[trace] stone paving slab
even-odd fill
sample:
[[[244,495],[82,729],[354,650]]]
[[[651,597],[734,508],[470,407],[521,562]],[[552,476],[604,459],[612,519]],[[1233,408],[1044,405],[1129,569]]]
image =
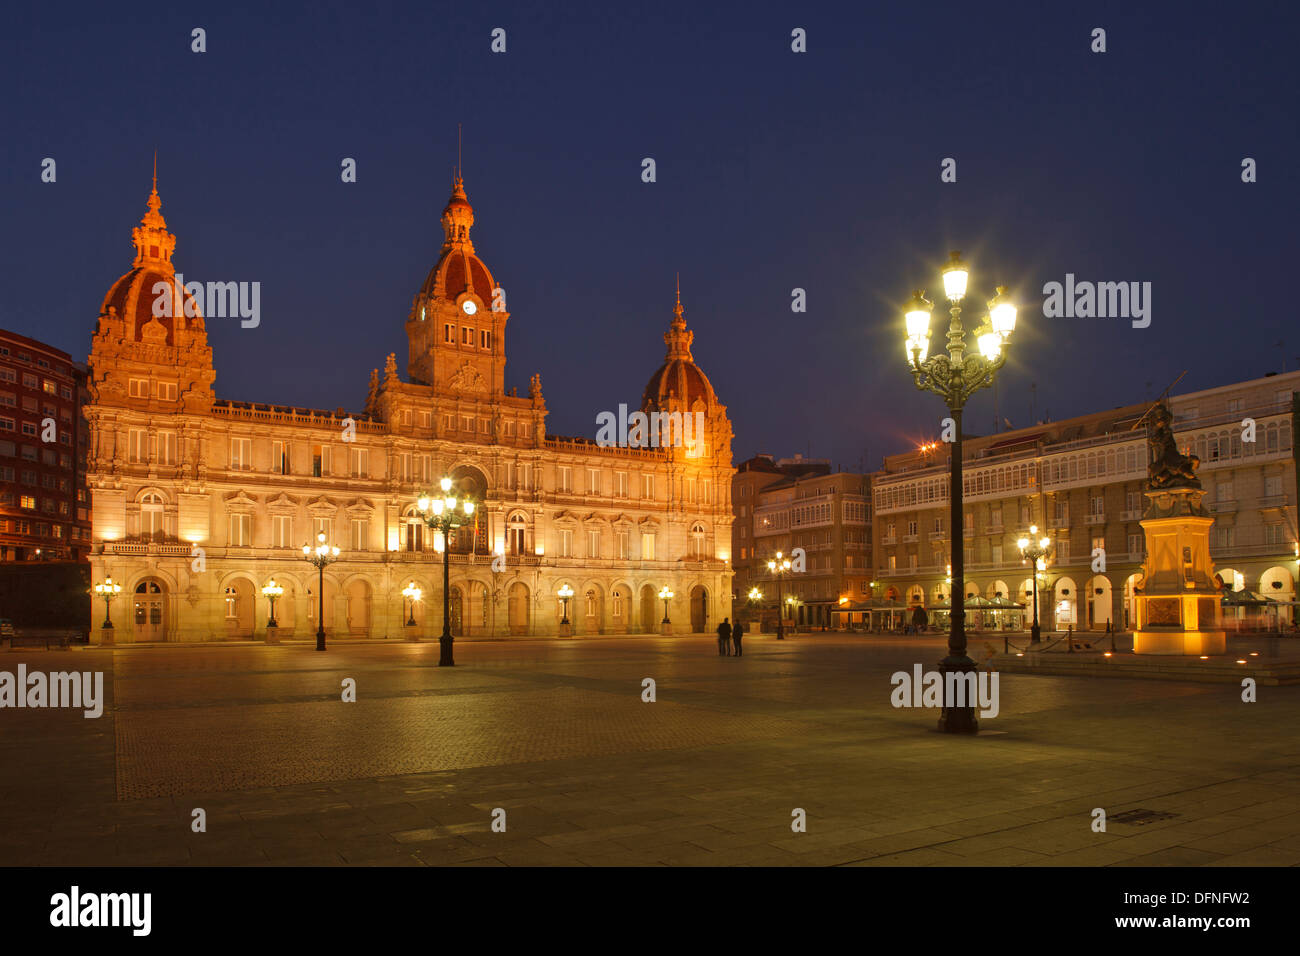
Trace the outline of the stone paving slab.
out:
[[[321,655],[307,646],[80,650],[77,667],[105,670],[106,716],[94,721],[67,712],[0,710],[0,793],[6,797],[7,824],[0,828],[0,865],[202,865],[811,866],[1300,865],[1300,737],[1293,730],[1300,688],[1262,688],[1258,704],[1243,704],[1232,687],[1162,682],[1007,674],[1001,680],[1001,712],[976,739],[936,734],[933,711],[890,706],[890,674],[942,657],[942,641],[801,635],[795,640],[748,639],[744,658],[720,658],[708,638],[630,638],[458,645],[458,668],[436,668],[437,645],[342,643]],[[67,669],[68,653],[14,652],[32,668]],[[1115,821],[1115,814],[1138,807],[1177,814],[1143,826]],[[336,690],[345,675],[357,679],[358,703],[342,703]],[[1109,814],[1107,833],[1093,833],[1091,811],[1100,806]],[[656,679],[658,701],[641,703],[640,680]],[[498,806],[508,813],[505,833],[491,831],[491,813]],[[807,833],[791,832],[793,809],[807,811]],[[207,811],[206,833],[189,828],[195,806]]]

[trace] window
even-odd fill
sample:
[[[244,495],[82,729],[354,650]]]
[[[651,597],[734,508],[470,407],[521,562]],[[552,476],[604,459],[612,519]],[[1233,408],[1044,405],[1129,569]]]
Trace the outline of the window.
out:
[[[462,327],[461,345],[473,346],[474,342],[474,329],[470,327]]]
[[[1068,537],[1061,537],[1055,543],[1055,555],[1056,563],[1061,564],[1067,564],[1070,560],[1070,543]]]
[[[319,444],[313,446],[313,476],[318,477],[322,477],[330,473],[331,467],[331,448],[327,445]]]
[[[333,519],[329,517],[314,517],[312,534],[314,542],[319,542],[319,535],[323,532],[325,536],[326,543],[334,545],[333,531],[332,529]]]
[[[1231,527],[1222,526],[1215,528],[1216,542],[1216,546],[1221,549],[1226,548],[1230,548],[1235,546],[1235,528]]]
[[[1104,515],[1104,496],[1098,495],[1090,496],[1089,513],[1091,517],[1099,517]]]
[[[1003,549],[1001,543],[996,543],[991,546],[991,561],[994,566],[1001,566],[1003,562]]]
[[[132,463],[142,463],[148,461],[148,432],[144,429],[130,429],[128,433],[128,461]]]
[[[510,516],[507,527],[507,548],[512,555],[523,555],[525,551],[525,543],[526,521],[522,514],[517,513]]]
[[[703,524],[697,523],[691,527],[689,535],[689,545],[691,557],[696,560],[703,560],[706,556],[706,534]]]
[[[572,469],[568,466],[562,466],[559,468],[558,481],[558,491],[565,493],[572,493]]]
[[[1277,523],[1273,523],[1265,526],[1265,544],[1272,546],[1282,546],[1285,542],[1285,538],[1284,525]]]
[[[616,534],[618,553],[619,560],[628,560],[630,556],[630,536],[628,531],[624,530],[620,530]]]
[[[233,513],[229,515],[228,545],[234,547],[249,547],[252,543],[252,515],[247,513]]]
[[[226,616],[227,620],[237,620],[238,616],[238,591],[233,587],[227,587],[224,592],[225,598]]]
[[[628,494],[628,476],[626,472],[615,472],[615,497],[625,498]]]
[[[36,510],[37,505],[35,496],[23,495],[20,498],[20,507],[25,509]]]
[[[176,461],[177,434],[173,431],[158,431],[157,436],[157,462],[165,465],[174,465]]]
[[[354,447],[349,450],[350,470],[351,477],[358,478],[363,478],[368,476],[368,449]]]
[[[27,422],[23,422],[21,425],[21,432],[25,435],[34,437],[37,433],[37,427],[35,423]]]
[[[409,552],[418,552],[424,550],[424,532],[426,527],[422,519],[413,512],[408,514],[402,527],[402,547]]]
[[[489,330],[480,330],[479,335],[479,348],[485,350],[491,350],[492,346],[492,332]]]
[[[140,532],[147,540],[161,540],[163,536],[163,500],[157,493],[148,493],[141,499],[140,508]]]
[[[1282,492],[1281,476],[1266,476],[1265,483],[1265,496],[1280,496]]]
[[[1127,535],[1127,547],[1129,555],[1140,555],[1144,553],[1145,547],[1145,538],[1143,533],[1133,534],[1131,533]]]
[[[444,323],[444,344],[455,344],[455,325],[452,323]]]
[[[587,535],[587,556],[590,558],[600,558],[600,532],[597,530],[588,530]]]
[[[589,468],[587,472],[587,490],[588,494],[597,495],[601,494],[601,489],[600,470]]]
[[[272,473],[279,474],[289,474],[289,448],[288,443],[280,440],[276,440],[272,442]]]
[[[369,519],[364,517],[359,518],[353,518],[351,521],[351,546],[354,551],[361,551],[368,550],[369,532]]]
[[[1234,500],[1233,481],[1220,481],[1216,487],[1216,502],[1229,502]]]
[[[164,401],[175,401],[177,397],[177,384],[170,382],[159,382],[157,389],[157,399]]]
[[[569,529],[561,529],[559,533],[560,535],[560,557],[573,557],[573,532]]]
[[[130,398],[149,399],[149,382],[147,379],[129,378],[128,393]]]
[[[247,438],[231,438],[230,470],[252,470],[252,440]]]
[[[655,483],[653,474],[642,474],[642,484],[641,497],[645,499],[654,499],[655,495]]]
[[[642,543],[642,560],[655,560],[655,539],[656,535],[652,532],[643,532],[641,537]]]
[[[276,514],[272,516],[272,547],[279,548],[293,548],[294,544],[292,530],[293,520],[291,515]]]

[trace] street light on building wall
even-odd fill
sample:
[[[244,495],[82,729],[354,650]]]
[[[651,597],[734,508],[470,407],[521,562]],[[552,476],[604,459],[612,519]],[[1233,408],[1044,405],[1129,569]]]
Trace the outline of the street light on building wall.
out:
[[[467,498],[459,498],[454,494],[452,479],[444,476],[440,481],[441,495],[423,495],[417,502],[417,509],[428,528],[443,537],[443,627],[440,639],[440,655],[439,666],[454,666],[453,639],[450,628],[449,573],[449,531],[472,521],[475,503]]]
[[[339,559],[339,547],[327,545],[327,536],[323,530],[317,533],[317,545],[314,550],[309,544],[302,547],[304,558],[318,570],[318,608],[317,651],[326,651],[326,636],[323,623],[324,611],[323,569]]]
[[[102,625],[102,630],[112,630],[114,626],[111,621],[110,614],[110,606],[112,601],[122,590],[121,586],[113,582],[112,577],[108,576],[105,581],[95,585],[94,590],[105,602],[105,619]]]
[[[777,640],[783,640],[784,636],[783,579],[784,575],[791,569],[791,561],[784,557],[782,551],[778,551],[773,559],[768,560],[768,571],[776,577],[778,589],[777,604],[778,619]]]
[[[974,332],[977,351],[967,355],[966,333],[961,322],[961,304],[966,295],[970,269],[955,251],[941,273],[945,295],[951,305],[946,350],[929,357],[932,305],[918,289],[905,310],[905,355],[917,389],[936,393],[944,399],[952,418],[951,482],[952,578],[964,583],[964,546],[959,536],[964,526],[962,472],[962,412],[967,401],[977,390],[990,386],[997,371],[1006,363],[1005,349],[1016,322],[1016,308],[1001,285],[988,304],[989,314]],[[967,673],[978,668],[967,652],[964,601],[952,601],[948,656],[940,663],[941,672]],[[956,707],[946,698],[938,729],[948,732],[977,732],[978,724],[973,706]],[[945,698],[952,685],[945,677]]]
[[[1047,536],[1038,537],[1038,527],[1032,524],[1029,530],[1031,536],[1018,538],[1017,544],[1023,556],[1031,565],[1033,616],[1031,628],[1031,642],[1036,643],[1041,641],[1038,611],[1038,574],[1045,569],[1045,558],[1050,553],[1051,541]]]

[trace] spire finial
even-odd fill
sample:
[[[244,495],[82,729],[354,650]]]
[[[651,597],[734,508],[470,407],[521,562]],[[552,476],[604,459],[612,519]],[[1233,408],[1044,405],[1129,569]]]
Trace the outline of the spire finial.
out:
[[[153,162],[153,180],[152,187],[154,192],[156,192],[157,178],[157,151],[155,148]]]
[[[676,302],[675,300],[673,327],[685,327],[683,315],[684,310],[681,303],[680,286],[680,274],[678,271],[676,283]]]

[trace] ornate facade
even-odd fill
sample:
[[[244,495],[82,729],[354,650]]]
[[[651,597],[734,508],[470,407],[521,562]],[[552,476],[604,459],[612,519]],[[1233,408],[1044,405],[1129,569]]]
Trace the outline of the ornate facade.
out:
[[[478,502],[476,525],[450,534],[452,633],[483,638],[558,634],[563,611],[556,591],[567,583],[575,592],[567,611],[576,635],[659,632],[664,612],[660,588],[673,590],[669,613],[674,631],[707,631],[731,611],[731,424],[708,379],[693,361],[680,296],[665,340],[668,355],[643,392],[642,412],[703,413],[704,432],[680,447],[605,447],[590,439],[548,436],[540,375],[533,375],[527,396],[504,388],[507,312],[503,294],[470,240],[473,213],[458,175],[442,218],[442,253],[415,297],[405,327],[409,343],[405,381],[390,353],[382,376],[374,370],[364,413],[353,414],[216,399],[213,358],[199,302],[175,284],[175,236],[167,231],[155,183],[143,221],[134,231],[134,268],[112,285],[101,307],[89,360],[90,486],[93,508],[92,580],[111,578],[124,589],[110,607],[115,641],[197,641],[263,637],[269,608],[260,591],[272,578],[286,590],[275,606],[280,638],[310,637],[322,612],[329,635],[377,638],[436,637],[441,629],[443,542],[427,530],[415,511],[416,500],[446,474]],[[326,569],[321,603],[316,574],[300,550],[321,531],[342,550],[339,561]],[[93,640],[104,640],[104,604],[95,600]],[[423,599],[409,603],[402,592],[414,582]]]

